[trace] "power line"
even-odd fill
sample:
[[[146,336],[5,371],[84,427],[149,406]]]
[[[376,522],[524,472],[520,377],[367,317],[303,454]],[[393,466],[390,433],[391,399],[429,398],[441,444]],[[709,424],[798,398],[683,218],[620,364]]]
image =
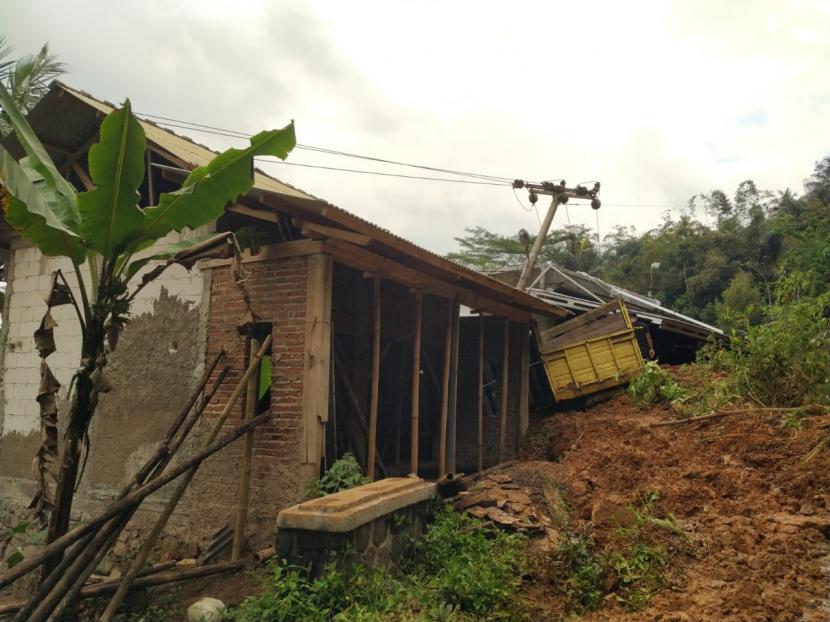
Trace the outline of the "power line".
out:
[[[374,171],[344,168],[293,162],[274,161],[279,164],[333,171],[431,181],[497,186],[512,185],[512,178],[463,171],[410,163],[298,143],[295,148],[335,156],[354,158],[386,164],[408,167],[471,178],[473,181],[389,173]],[[159,120],[154,122],[160,125],[233,138],[251,138],[251,134],[235,130],[147,113],[136,113],[141,116]],[[604,207],[684,209],[688,205],[656,204],[615,204],[603,202]],[[531,211],[524,207],[516,195],[517,200],[525,211]]]
[[[352,169],[319,165],[315,165],[304,163],[290,162],[278,160],[267,160],[261,157],[257,157],[256,160],[264,161],[269,163],[276,164],[301,167],[362,174],[368,174],[381,176],[420,180],[448,182],[453,183],[459,183],[476,185],[499,186],[506,187],[512,184],[505,182],[495,182],[444,178],[409,175],[366,170]]]
[[[469,177],[490,181],[495,181],[507,183],[512,183],[512,178],[476,173],[410,163],[348,152],[322,147],[297,143],[296,148],[325,154],[366,160],[386,164],[415,168],[437,172]],[[145,113],[137,113],[142,116],[160,120],[157,124],[177,128],[236,138],[250,138],[251,134],[204,124],[197,123]]]

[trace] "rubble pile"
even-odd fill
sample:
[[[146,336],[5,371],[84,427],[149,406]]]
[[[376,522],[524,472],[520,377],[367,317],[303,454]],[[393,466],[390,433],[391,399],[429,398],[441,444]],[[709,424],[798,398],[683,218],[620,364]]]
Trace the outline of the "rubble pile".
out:
[[[543,530],[552,524],[551,518],[543,508],[545,503],[545,495],[514,482],[513,477],[502,473],[492,473],[484,476],[468,489],[460,492],[453,505],[458,510],[463,510],[476,517],[489,520],[498,525],[516,529]]]

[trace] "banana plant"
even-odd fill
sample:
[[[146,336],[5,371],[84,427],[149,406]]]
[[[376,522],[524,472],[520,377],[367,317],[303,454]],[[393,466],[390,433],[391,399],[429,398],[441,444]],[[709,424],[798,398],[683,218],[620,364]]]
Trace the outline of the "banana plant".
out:
[[[88,156],[89,174],[95,188],[80,193],[61,174],[6,89],[0,83],[0,103],[26,155],[18,161],[0,145],[0,188],[6,221],[47,256],[68,258],[72,265],[73,284],[61,271],[54,273],[44,318],[35,334],[35,344],[42,359],[39,398],[43,443],[38,452],[38,492],[31,505],[43,520],[49,515],[48,543],[67,531],[83,445],[101,393],[109,389],[105,373],[108,354],[115,348],[118,333],[129,319],[130,307],[137,292],[174,263],[190,268],[199,257],[235,254],[239,248],[232,233],[187,240],[155,253],[149,248],[170,232],[196,229],[217,220],[226,206],[253,186],[253,157],[268,155],[285,159],[296,143],[293,122],[282,129],[264,131],[252,137],[248,147],[227,149],[209,163],[192,171],[177,191],[159,194],[157,205],[140,208],[139,188],[145,176],[146,138],[141,124],[132,112],[129,100],[102,120],[98,142],[90,148]],[[59,385],[45,360],[54,350],[52,306],[72,304],[82,329],[81,358],[71,384],[72,391],[62,451],[58,452],[56,395]],[[161,262],[148,272],[149,262]]]

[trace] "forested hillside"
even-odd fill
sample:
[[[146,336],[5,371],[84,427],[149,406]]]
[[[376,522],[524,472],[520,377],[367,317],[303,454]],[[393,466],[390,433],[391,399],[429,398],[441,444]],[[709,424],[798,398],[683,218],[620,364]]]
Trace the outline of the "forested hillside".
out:
[[[553,261],[568,268],[581,270],[644,294],[650,290],[662,303],[689,315],[727,327],[736,321],[736,312],[745,312],[751,324],[762,322],[765,307],[785,299],[815,297],[830,290],[830,155],[816,165],[804,185],[804,194],[800,196],[788,189],[781,191],[760,190],[752,180],[743,181],[731,195],[719,189],[693,196],[679,218],[667,212],[660,227],[641,233],[633,227],[617,227],[598,244],[595,232],[584,226],[554,227],[543,249],[540,261]],[[526,251],[514,235],[502,235],[476,227],[458,240],[460,250],[449,255],[453,259],[486,272],[523,264]]]

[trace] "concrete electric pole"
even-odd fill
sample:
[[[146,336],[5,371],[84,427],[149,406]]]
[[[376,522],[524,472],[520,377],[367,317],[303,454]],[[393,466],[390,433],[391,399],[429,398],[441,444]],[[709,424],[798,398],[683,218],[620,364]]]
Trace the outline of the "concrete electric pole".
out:
[[[531,183],[516,179],[513,184],[513,189],[528,188],[530,195],[530,200],[533,205],[538,201],[538,195],[548,195],[552,197],[550,206],[541,225],[539,232],[528,255],[527,260],[516,286],[520,290],[526,289],[530,281],[532,272],[559,205],[567,203],[570,198],[576,198],[591,199],[591,207],[596,211],[602,206],[598,196],[600,189],[600,183],[596,182],[592,189],[579,185],[574,188],[568,188],[564,180],[555,185],[553,182]]]

